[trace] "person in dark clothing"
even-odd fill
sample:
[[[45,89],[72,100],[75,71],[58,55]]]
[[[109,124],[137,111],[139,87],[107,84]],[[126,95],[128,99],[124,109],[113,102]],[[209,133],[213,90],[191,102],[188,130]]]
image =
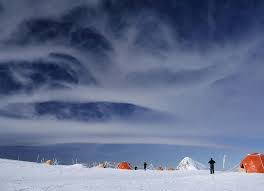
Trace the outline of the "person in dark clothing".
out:
[[[147,168],[147,163],[145,161],[144,163],[144,168],[145,172]]]
[[[137,170],[139,168],[136,166],[135,165],[134,170]]]
[[[210,165],[210,174],[214,174],[214,165],[216,162],[211,158],[209,162],[208,162]]]

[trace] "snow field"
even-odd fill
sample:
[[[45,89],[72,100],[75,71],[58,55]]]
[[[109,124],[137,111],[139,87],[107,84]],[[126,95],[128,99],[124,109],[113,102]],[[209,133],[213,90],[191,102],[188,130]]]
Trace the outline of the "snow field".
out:
[[[6,160],[0,159],[0,191],[138,191],[210,191],[263,191],[264,179],[264,175],[260,174],[245,174],[237,172],[218,172],[214,175],[209,175],[208,170],[185,171],[181,170],[175,171],[146,171],[141,170],[135,171],[111,169],[91,168],[85,168],[81,165],[61,166],[63,165],[53,166],[48,166],[50,165],[18,161]]]

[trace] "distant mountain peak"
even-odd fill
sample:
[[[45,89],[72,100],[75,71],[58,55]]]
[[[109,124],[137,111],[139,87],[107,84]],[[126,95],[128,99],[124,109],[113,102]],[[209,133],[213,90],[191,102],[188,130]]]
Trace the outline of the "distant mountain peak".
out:
[[[201,163],[194,160],[189,157],[185,157],[179,164],[177,167],[178,170],[204,170],[206,169],[205,165],[201,164]]]

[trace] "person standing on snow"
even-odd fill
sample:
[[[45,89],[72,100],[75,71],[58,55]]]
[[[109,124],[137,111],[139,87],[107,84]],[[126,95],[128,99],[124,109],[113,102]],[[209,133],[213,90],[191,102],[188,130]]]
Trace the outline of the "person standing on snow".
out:
[[[214,164],[216,163],[213,159],[212,157],[208,163],[210,164],[210,174],[214,174]]]
[[[147,168],[147,163],[145,161],[144,163],[144,168],[145,172]]]

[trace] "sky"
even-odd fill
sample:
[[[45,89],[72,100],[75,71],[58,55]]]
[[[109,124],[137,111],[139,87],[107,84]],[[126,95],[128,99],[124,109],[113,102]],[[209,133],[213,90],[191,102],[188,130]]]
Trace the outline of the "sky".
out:
[[[86,83],[86,74],[79,72],[80,83],[72,85],[65,89],[51,89],[43,87],[29,93],[17,92],[7,95],[1,95],[0,107],[4,108],[8,105],[16,103],[24,104],[37,102],[58,100],[68,102],[91,102],[100,101],[130,103],[157,111],[167,113],[173,116],[173,120],[156,122],[148,121],[143,123],[116,121],[91,123],[65,120],[61,121],[50,118],[36,119],[17,119],[0,116],[0,146],[4,148],[11,146],[41,146],[61,144],[77,144],[106,145],[109,155],[117,148],[124,146],[132,153],[135,145],[143,157],[139,156],[134,160],[140,160],[146,156],[143,151],[151,149],[159,145],[159,150],[167,150],[161,160],[171,162],[171,152],[179,152],[177,160],[190,151],[196,157],[201,160],[206,160],[216,151],[222,154],[216,157],[221,158],[225,151],[235,159],[232,164],[236,163],[238,158],[249,152],[263,152],[263,120],[262,85],[264,68],[262,62],[263,41],[261,25],[257,21],[248,20],[240,29],[247,29],[245,33],[234,30],[239,38],[235,39],[227,33],[224,40],[216,41],[212,40],[196,39],[187,35],[188,30],[198,30],[199,24],[194,23],[192,27],[186,29],[186,40],[182,35],[180,26],[170,22],[161,16],[157,16],[156,12],[143,7],[140,13],[137,8],[133,14],[125,12],[115,15],[118,21],[112,20],[107,12],[100,9],[100,1],[92,0],[64,1],[50,0],[46,1],[34,0],[1,0],[0,18],[1,22],[0,31],[0,64],[5,64],[14,61],[32,61],[40,59],[51,59],[49,55],[53,52],[63,53],[77,58],[83,67],[87,69],[97,81],[99,85],[91,85]],[[78,6],[89,7],[88,12],[93,12],[92,20],[85,15],[78,21],[81,27],[93,27],[111,45],[111,49],[103,52],[104,56],[97,55],[69,44],[64,37],[46,42],[38,42],[34,39],[22,45],[18,43],[20,38],[28,35],[22,24],[35,19],[42,18],[58,21],[73,8]],[[204,30],[212,29],[220,30],[217,24],[217,20],[212,17],[208,7],[208,26]],[[188,1],[186,15],[186,25],[192,26],[187,16],[192,14],[193,1]],[[12,75],[16,80],[25,83],[30,82],[22,77],[15,67]],[[236,8],[237,14],[246,10],[238,4]],[[21,106],[20,112],[29,112],[26,106]],[[252,19],[257,16],[258,12],[251,12]],[[204,148],[207,152],[201,158],[201,152]],[[92,160],[103,160],[99,153],[97,158]],[[228,22],[228,10],[226,18],[223,22]],[[109,159],[116,159],[113,154]],[[170,151],[171,146],[176,150]],[[8,149],[3,149],[5,154]]]

